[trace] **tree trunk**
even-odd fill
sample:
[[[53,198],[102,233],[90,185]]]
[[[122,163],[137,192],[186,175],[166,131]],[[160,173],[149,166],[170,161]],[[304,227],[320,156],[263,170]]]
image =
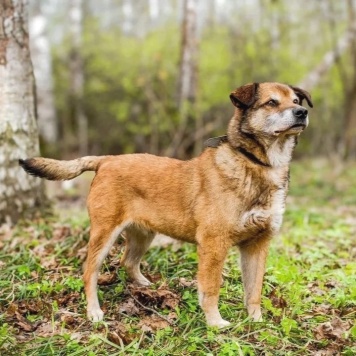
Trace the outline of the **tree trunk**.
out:
[[[344,143],[344,157],[349,158],[356,159],[356,29],[355,34],[352,40],[350,48],[351,62],[353,64],[348,86],[346,86],[345,104],[344,131],[344,135],[343,139]],[[349,23],[350,29],[352,26],[356,27],[356,9],[354,5],[352,0],[347,0],[348,5]]]
[[[47,35],[47,19],[42,10],[40,1],[35,6],[34,14],[30,19],[30,39],[31,55],[34,65],[34,71],[36,82],[37,114],[38,114],[38,124],[40,135],[45,143],[54,144],[58,138],[58,124],[54,104],[53,85],[52,61],[49,41]]]
[[[176,156],[179,150],[179,147],[183,139],[187,127],[188,121],[197,119],[196,110],[197,83],[198,65],[198,47],[197,24],[197,0],[184,0],[181,46],[180,64],[177,97],[177,102],[180,118],[179,125],[168,152],[168,154]],[[183,155],[182,151],[177,155]],[[198,122],[198,126],[202,123]]]
[[[0,198],[0,222],[16,222],[20,217],[31,216],[44,197],[43,186],[40,180],[26,174],[18,165],[18,159],[39,155],[38,134],[35,112],[35,100],[33,68],[30,57],[28,33],[28,2],[24,0],[0,0]]]
[[[80,156],[84,156],[88,154],[88,120],[85,114],[83,106],[84,75],[83,68],[83,60],[81,54],[82,32],[83,5],[82,0],[70,0],[70,9],[69,13],[72,42],[72,47],[70,55],[70,61],[69,65],[70,69],[70,89],[74,115],[77,126],[79,149]]]

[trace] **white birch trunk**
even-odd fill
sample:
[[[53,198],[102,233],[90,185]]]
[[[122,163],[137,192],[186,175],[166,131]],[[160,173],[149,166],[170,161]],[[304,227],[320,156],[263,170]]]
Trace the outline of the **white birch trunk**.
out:
[[[72,48],[69,65],[70,67],[71,93],[74,104],[74,111],[76,119],[78,132],[79,152],[81,156],[87,155],[88,151],[88,120],[85,114],[83,107],[84,74],[83,69],[83,62],[81,54],[82,36],[82,31],[83,13],[82,8],[83,4],[83,0],[70,0],[70,9],[69,13],[72,42]]]
[[[198,38],[197,15],[198,0],[184,0],[183,11],[183,20],[181,30],[181,48],[177,96],[177,104],[180,115],[180,122],[171,144],[166,153],[170,156],[183,156],[185,147],[180,147],[184,137],[189,119],[196,120],[196,130],[199,129],[201,123],[196,116],[196,109],[195,105],[197,92],[198,56]]]
[[[134,28],[134,24],[133,15],[134,15],[133,6],[131,0],[124,0],[122,6],[123,17],[122,28],[124,33],[128,35],[131,34]]]
[[[40,135],[46,143],[55,143],[58,138],[58,131],[57,120],[54,103],[53,88],[53,82],[52,61],[49,41],[47,35],[47,19],[42,10],[40,2],[36,8],[33,15],[30,19],[30,39],[31,55],[33,63],[36,82],[36,90],[37,106],[38,124]]]
[[[14,222],[19,218],[32,213],[34,208],[38,205],[43,197],[43,187],[40,180],[26,174],[18,165],[18,159],[39,155],[38,134],[35,115],[34,82],[33,70],[30,57],[28,33],[28,0],[0,0],[0,222]]]
[[[184,0],[184,15],[182,29],[182,39],[180,65],[180,74],[178,88],[178,104],[181,109],[185,101],[194,102],[196,98],[197,80],[197,58],[198,50],[197,27],[197,0]]]

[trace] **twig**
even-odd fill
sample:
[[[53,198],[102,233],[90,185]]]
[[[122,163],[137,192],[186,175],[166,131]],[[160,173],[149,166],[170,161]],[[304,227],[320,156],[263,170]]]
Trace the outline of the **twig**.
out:
[[[139,305],[146,310],[151,312],[155,314],[161,318],[162,319],[166,321],[171,325],[172,325],[176,324],[155,310],[142,304],[141,302],[137,300],[130,291],[128,291],[130,295],[134,300]]]

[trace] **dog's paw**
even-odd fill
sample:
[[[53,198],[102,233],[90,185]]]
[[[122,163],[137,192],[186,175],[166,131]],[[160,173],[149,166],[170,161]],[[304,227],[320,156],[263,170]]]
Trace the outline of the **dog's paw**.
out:
[[[260,305],[253,305],[253,304],[247,307],[248,311],[249,318],[250,318],[255,322],[261,322],[263,321],[262,314],[261,310]]]
[[[88,309],[87,313],[88,319],[92,321],[93,322],[99,322],[103,320],[104,312],[99,308],[95,308],[91,309]]]
[[[207,323],[209,327],[216,327],[220,329],[226,327],[230,326],[231,324],[231,323],[223,319],[219,319],[221,320],[212,320]]]
[[[146,278],[142,275],[138,278],[136,278],[135,277],[134,282],[141,286],[149,286],[153,284]]]

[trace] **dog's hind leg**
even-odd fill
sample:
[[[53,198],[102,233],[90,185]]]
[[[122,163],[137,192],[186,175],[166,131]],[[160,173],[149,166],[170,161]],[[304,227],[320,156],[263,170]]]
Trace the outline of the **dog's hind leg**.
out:
[[[140,262],[142,257],[148,249],[156,233],[142,228],[133,224],[128,227],[125,232],[126,238],[126,245],[124,253],[121,259],[121,265],[124,266],[130,278],[135,282],[141,285],[147,286],[151,284],[142,274],[140,270]]]
[[[88,254],[84,269],[84,283],[87,302],[87,315],[89,319],[95,322],[103,320],[103,312],[100,307],[97,294],[97,281],[99,272],[103,262],[113,244],[116,240],[118,235],[125,229],[128,223],[123,223],[118,226],[109,226],[106,224],[105,228],[98,224],[92,222],[90,234],[90,239],[88,247]]]
[[[241,266],[245,297],[245,305],[248,311],[248,315],[255,321],[262,321],[261,304],[261,297],[263,278],[265,271],[265,266],[268,250],[270,239],[266,238],[262,238],[253,242],[253,243],[239,246],[241,257]]]

